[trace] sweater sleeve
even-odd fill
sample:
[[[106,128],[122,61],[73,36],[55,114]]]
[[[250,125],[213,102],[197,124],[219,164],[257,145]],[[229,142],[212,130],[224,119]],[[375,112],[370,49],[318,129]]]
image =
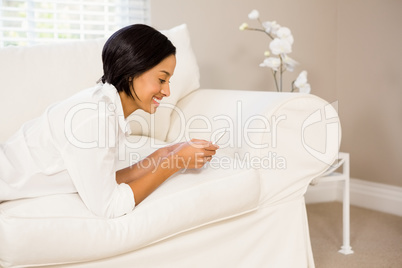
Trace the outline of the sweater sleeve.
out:
[[[76,188],[78,193],[87,207],[96,215],[111,218],[119,217],[133,210],[135,205],[134,195],[131,189],[128,185],[123,183],[119,184],[116,181],[116,155],[118,136],[118,128],[116,128],[117,118],[109,113],[101,115],[95,107],[88,106],[88,109],[84,109],[74,114],[74,117],[66,117],[65,130],[65,142],[61,151],[65,166]]]

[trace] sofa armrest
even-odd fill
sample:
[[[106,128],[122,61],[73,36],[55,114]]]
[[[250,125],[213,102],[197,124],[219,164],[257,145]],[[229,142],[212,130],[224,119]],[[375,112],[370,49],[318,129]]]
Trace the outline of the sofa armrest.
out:
[[[219,142],[220,148],[217,157],[230,157],[233,165],[258,169],[262,182],[267,188],[264,195],[268,196],[274,202],[281,200],[287,195],[293,196],[289,191],[298,195],[304,194],[311,180],[324,172],[335,160],[339,151],[341,132],[338,115],[334,107],[324,100],[312,94],[267,92],[234,90],[202,89],[194,92],[184,98],[180,101],[172,114],[171,123],[167,138],[167,142],[175,142],[193,138],[213,140],[223,128],[229,128],[229,133]],[[223,162],[214,166],[218,168],[222,166]]]

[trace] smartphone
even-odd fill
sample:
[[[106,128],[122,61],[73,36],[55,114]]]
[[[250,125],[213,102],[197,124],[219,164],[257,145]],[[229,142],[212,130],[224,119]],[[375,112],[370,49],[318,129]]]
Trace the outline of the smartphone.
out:
[[[220,136],[219,135],[217,139],[214,140],[216,141],[213,141],[213,144],[217,144],[217,143],[228,131],[228,130],[226,127],[224,131]]]

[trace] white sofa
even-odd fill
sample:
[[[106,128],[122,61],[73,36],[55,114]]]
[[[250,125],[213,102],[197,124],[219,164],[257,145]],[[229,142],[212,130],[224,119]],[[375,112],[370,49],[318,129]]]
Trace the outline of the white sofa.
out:
[[[325,101],[313,95],[295,93],[257,92],[241,90],[199,89],[199,72],[195,56],[192,50],[186,25],[181,25],[164,32],[177,47],[177,67],[171,83],[171,94],[152,117],[139,111],[130,117],[133,134],[120,148],[121,160],[117,167],[123,167],[133,163],[164,144],[193,138],[214,139],[224,127],[231,130],[219,143],[221,147],[213,161],[204,168],[180,172],[171,177],[129,214],[115,219],[106,219],[95,216],[88,211],[77,194],[67,194],[9,201],[0,204],[0,267],[29,267],[33,266],[68,267],[314,267],[304,200],[304,194],[311,180],[323,173],[337,157],[340,139],[340,124],[335,110]],[[101,51],[104,40],[95,40],[17,48],[0,49],[0,111],[1,124],[0,143],[4,143],[24,122],[41,114],[47,106],[95,84],[102,74]]]

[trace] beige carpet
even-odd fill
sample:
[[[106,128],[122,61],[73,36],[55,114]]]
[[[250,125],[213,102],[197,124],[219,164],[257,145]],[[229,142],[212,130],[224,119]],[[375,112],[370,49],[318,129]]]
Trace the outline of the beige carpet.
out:
[[[351,244],[354,254],[348,255],[344,255],[338,252],[342,243],[342,203],[333,202],[329,203],[311,204],[307,205],[307,210],[309,222],[311,240],[316,267],[317,268],[402,268],[402,217],[392,215],[361,208],[352,206],[351,209]]]

